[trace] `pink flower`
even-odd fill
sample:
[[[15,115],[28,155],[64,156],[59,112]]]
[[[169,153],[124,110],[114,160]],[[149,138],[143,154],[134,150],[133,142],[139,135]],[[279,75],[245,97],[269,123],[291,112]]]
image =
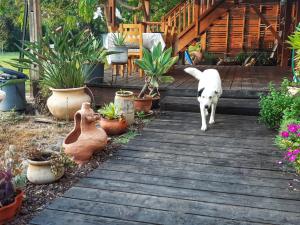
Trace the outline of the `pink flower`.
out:
[[[288,131],[294,133],[296,133],[298,130],[298,126],[295,124],[292,124],[288,125]]]
[[[298,155],[300,152],[300,150],[298,149],[297,149],[293,151],[293,155]]]
[[[283,138],[288,138],[289,136],[289,132],[285,131],[283,131],[282,130],[281,135]]]
[[[298,132],[297,137],[300,137],[300,133],[299,134]]]
[[[295,161],[297,156],[295,155],[293,155],[288,159],[290,162],[294,162]]]

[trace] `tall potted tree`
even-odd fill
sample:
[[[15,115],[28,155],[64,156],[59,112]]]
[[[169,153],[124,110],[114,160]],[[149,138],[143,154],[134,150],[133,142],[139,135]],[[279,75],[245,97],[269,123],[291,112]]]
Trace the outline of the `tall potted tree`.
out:
[[[84,54],[92,43],[93,40],[88,37],[88,32],[84,31],[74,35],[70,30],[62,29],[55,32],[48,31],[44,37],[38,42],[33,43],[27,42],[24,43],[25,49],[19,48],[23,51],[26,58],[21,60],[17,60],[20,64],[16,66],[30,69],[32,64],[39,66],[41,72],[40,83],[43,86],[47,87],[52,91],[52,95],[48,98],[47,103],[48,108],[52,115],[58,119],[72,119],[76,111],[80,109],[83,102],[90,102],[91,100],[90,96],[85,93],[85,83],[86,77],[91,73],[92,69],[84,72],[83,65],[86,55]]]
[[[145,72],[145,83],[142,89],[138,95],[135,99],[135,111],[139,112],[143,111],[144,112],[149,112],[151,108],[152,102],[153,97],[160,97],[159,89],[159,85],[165,83],[172,83],[174,80],[174,78],[165,74],[170,70],[170,69],[178,60],[178,56],[172,58],[172,48],[168,48],[166,51],[162,49],[161,43],[154,47],[152,52],[145,48],[143,48],[143,58],[135,61],[138,66]]]

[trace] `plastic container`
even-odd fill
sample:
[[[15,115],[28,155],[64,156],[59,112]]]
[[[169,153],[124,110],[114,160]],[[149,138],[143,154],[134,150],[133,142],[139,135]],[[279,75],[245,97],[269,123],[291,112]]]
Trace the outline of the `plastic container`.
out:
[[[15,84],[9,84],[2,87],[0,87],[0,90],[5,91],[6,95],[5,99],[0,103],[0,111],[8,111],[12,110],[21,111],[25,109],[26,107],[25,86],[25,82],[28,78],[25,74],[9,69],[0,67],[0,71],[4,72],[1,74],[0,72],[0,86],[12,80],[15,80],[20,79],[20,82],[19,82]]]

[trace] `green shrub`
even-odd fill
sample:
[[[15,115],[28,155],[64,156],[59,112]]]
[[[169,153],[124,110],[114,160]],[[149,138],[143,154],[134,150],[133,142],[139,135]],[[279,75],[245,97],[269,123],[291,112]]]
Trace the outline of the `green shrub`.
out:
[[[270,90],[268,95],[261,95],[259,104],[260,108],[259,116],[259,120],[265,124],[270,128],[278,128],[284,115],[284,111],[290,107],[292,105],[293,101],[293,97],[288,94],[287,87],[289,83],[288,79],[284,79],[279,90],[276,90],[273,84],[271,82],[269,88]]]
[[[286,108],[284,111],[283,119],[286,120],[295,120],[300,119],[300,96],[295,96],[293,99],[293,101],[291,105],[289,106],[291,107]]]

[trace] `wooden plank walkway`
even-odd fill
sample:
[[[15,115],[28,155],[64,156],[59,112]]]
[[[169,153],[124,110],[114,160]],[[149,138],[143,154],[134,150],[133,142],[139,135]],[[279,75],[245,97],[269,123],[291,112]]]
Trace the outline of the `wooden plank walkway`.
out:
[[[208,65],[204,66],[199,65],[195,66],[202,71],[206,69],[213,68],[217,69],[220,73],[224,90],[267,90],[269,82],[271,81],[278,86],[281,82],[284,77],[290,76],[290,72],[286,69],[284,69],[278,66],[258,66],[252,67],[230,66],[220,66]],[[185,69],[189,65],[184,65],[180,66],[176,66],[173,70],[168,73],[175,78],[175,82],[171,84],[165,84],[161,85],[161,89],[178,89],[182,90],[191,89],[197,89],[197,83],[194,78],[187,74],[183,72],[184,67]],[[104,84],[100,84],[99,86],[125,87],[130,88],[141,88],[144,83],[144,79],[139,77],[138,74],[134,74],[127,79],[118,76],[117,82],[111,85],[111,69],[105,71]]]
[[[282,157],[273,144],[274,133],[257,123],[257,118],[249,116],[217,115],[216,119],[217,123],[205,133],[200,131],[200,115],[195,113],[166,112],[146,126],[141,135],[137,137],[124,147],[114,156],[73,187],[61,198],[57,199],[32,220],[30,224],[41,225],[59,225],[70,224],[83,225],[102,224],[127,225],[131,224],[196,225],[266,224],[300,224],[300,192],[289,190],[289,184],[294,178],[293,174],[282,172],[275,162]]]

